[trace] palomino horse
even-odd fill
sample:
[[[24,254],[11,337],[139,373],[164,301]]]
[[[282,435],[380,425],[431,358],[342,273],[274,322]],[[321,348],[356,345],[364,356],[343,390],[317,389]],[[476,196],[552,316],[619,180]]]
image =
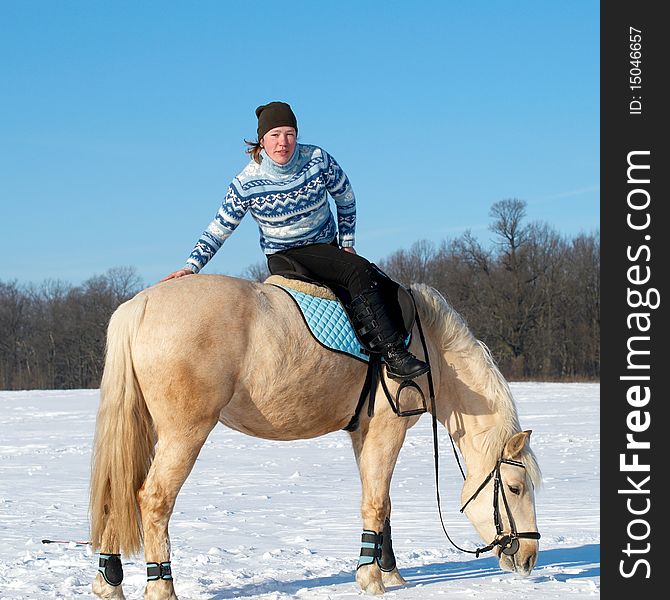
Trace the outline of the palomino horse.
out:
[[[171,280],[145,290],[118,308],[110,322],[95,439],[91,486],[91,538],[94,549],[101,552],[100,567],[92,588],[100,598],[122,598],[120,554],[136,554],[143,543],[149,574],[144,598],[154,600],[176,600],[170,568],[168,524],[177,496],[210,432],[218,422],[250,435],[273,440],[292,440],[316,437],[345,428],[353,415],[366,374],[365,364],[350,357],[324,349],[309,333],[291,297],[276,286],[216,275],[197,275]],[[464,459],[468,473],[461,492],[464,503],[474,495],[464,512],[486,542],[500,537],[500,531],[536,531],[534,488],[540,483],[540,470],[528,444],[529,432],[520,431],[516,409],[508,387],[486,348],[473,337],[463,320],[435,289],[422,285],[411,286],[423,328],[432,369],[437,420],[449,429]],[[383,532],[391,511],[389,492],[391,478],[406,432],[420,417],[399,418],[387,403],[379,401],[372,419],[362,410],[360,426],[350,435],[362,482],[362,516],[365,546],[376,546],[375,532]],[[387,586],[405,583],[394,564],[384,571],[379,554],[360,565],[355,578],[364,592],[382,594]],[[520,538],[518,551],[510,557],[495,546],[502,568],[528,575],[536,563],[538,540]],[[498,528],[493,521],[494,494],[492,485],[480,486],[492,472],[498,473],[507,510],[496,510]],[[412,352],[423,354],[416,330],[412,338]],[[427,394],[426,375],[416,380]],[[392,392],[399,384],[389,379],[388,385]],[[407,399],[418,391],[406,389]]]

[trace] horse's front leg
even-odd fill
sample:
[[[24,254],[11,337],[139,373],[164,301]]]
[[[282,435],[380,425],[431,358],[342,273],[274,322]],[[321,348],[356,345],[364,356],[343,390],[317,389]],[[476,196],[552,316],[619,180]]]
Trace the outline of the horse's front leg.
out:
[[[357,582],[364,592],[377,595],[385,593],[385,586],[401,585],[406,583],[397,569],[390,537],[390,483],[399,452],[405,438],[407,421],[393,415],[379,414],[367,423],[363,423],[358,431],[351,433],[352,442],[358,465],[362,486],[362,501],[361,510],[363,522],[362,548],[356,575]]]

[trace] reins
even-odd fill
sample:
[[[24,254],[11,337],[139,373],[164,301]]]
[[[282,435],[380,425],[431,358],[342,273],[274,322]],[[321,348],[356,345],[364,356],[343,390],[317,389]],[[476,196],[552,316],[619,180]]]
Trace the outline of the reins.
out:
[[[525,469],[525,465],[521,462],[501,457],[497,460],[496,465],[459,511],[464,512],[466,508],[488,484],[492,479],[494,483],[493,504],[493,518],[496,530],[496,537],[489,545],[473,550],[464,548],[455,543],[448,532],[443,518],[439,485],[439,450],[435,392],[431,369],[427,373],[432,424],[436,495],[436,499],[441,526],[448,540],[457,550],[477,556],[500,545],[502,553],[512,556],[519,550],[519,539],[540,539],[540,532],[518,532],[505,492],[500,470],[502,464],[508,464]],[[413,380],[404,380],[399,386],[394,399],[391,394],[381,373],[381,357],[377,354],[371,355],[366,379],[355,412],[350,422],[343,430],[352,431],[358,427],[360,413],[365,402],[368,398],[368,417],[374,416],[375,391],[377,380],[381,381],[383,391],[394,413],[402,417],[416,416],[427,412],[426,399],[421,389]],[[417,389],[424,405],[420,408],[404,411],[400,409],[400,392],[408,386]],[[423,349],[425,362],[430,366],[429,356],[425,337],[418,310],[414,312],[417,327]],[[504,534],[499,505],[501,495],[510,527],[510,533]],[[466,477],[460,461],[453,437],[449,435],[455,459],[464,481]],[[409,293],[416,307],[414,296],[410,288]]]
[[[427,373],[431,408],[431,416],[433,440],[434,460],[436,499],[440,521],[444,533],[451,544],[457,549],[463,552],[474,554],[478,557],[480,553],[492,549],[493,545],[485,548],[474,550],[470,550],[463,548],[454,542],[448,532],[443,518],[439,484],[439,443],[436,411],[436,402],[432,374],[432,370]],[[430,365],[428,352],[424,334],[419,315],[417,310],[416,317],[417,326],[424,351],[425,361]],[[464,480],[466,479],[453,439],[449,433],[449,436],[456,461]],[[479,493],[490,479],[491,475],[488,476],[477,491],[475,495]]]
[[[492,478],[494,479],[493,512],[494,523],[496,528],[496,538],[486,546],[472,550],[463,548],[455,543],[450,536],[445,525],[442,513],[439,486],[439,452],[435,394],[431,371],[428,371],[428,377],[429,393],[431,405],[435,474],[436,496],[438,511],[442,528],[447,538],[454,547],[463,552],[473,554],[477,557],[482,553],[492,550],[497,545],[501,546],[501,551],[509,556],[515,554],[519,548],[519,538],[532,539],[540,539],[540,532],[517,532],[515,522],[502,483],[500,468],[503,463],[526,469],[523,463],[509,459],[499,458],[494,468],[460,510],[462,514],[468,504],[484,489]],[[510,534],[505,534],[501,523],[499,505],[499,496],[501,492],[510,527]],[[425,361],[429,364],[429,358],[425,338],[417,310],[416,317],[417,325],[424,351]],[[457,452],[453,438],[449,432],[449,437],[455,458],[464,481],[466,477]]]
[[[525,469],[525,465],[521,462],[510,459],[499,458],[494,468],[462,507],[459,512],[463,513],[468,505],[487,485],[494,478],[493,517],[496,530],[496,538],[486,546],[472,550],[463,548],[454,542],[450,536],[445,525],[442,513],[439,486],[439,452],[435,394],[431,370],[428,375],[429,394],[431,406],[435,473],[436,499],[441,525],[446,537],[455,548],[465,553],[474,554],[477,558],[482,553],[489,551],[499,545],[502,552],[508,555],[513,555],[519,550],[519,538],[530,539],[540,539],[540,532],[517,532],[515,522],[507,499],[502,481],[500,469],[503,463],[513,465]],[[499,494],[501,494],[510,526],[510,534],[504,534],[499,509]],[[417,310],[416,317],[417,326],[424,351],[425,361],[430,364],[425,338]],[[453,438],[449,432],[449,436],[455,459],[464,481],[466,477],[459,458]]]

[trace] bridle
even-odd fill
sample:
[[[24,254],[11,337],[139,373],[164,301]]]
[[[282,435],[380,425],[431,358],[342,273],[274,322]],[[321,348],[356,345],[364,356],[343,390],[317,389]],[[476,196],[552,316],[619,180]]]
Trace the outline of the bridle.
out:
[[[526,469],[525,465],[518,461],[500,457],[492,470],[477,489],[464,504],[460,510],[462,514],[468,505],[485,488],[492,478],[494,482],[493,501],[493,517],[496,530],[496,537],[490,544],[474,551],[465,550],[457,546],[450,540],[455,547],[466,552],[474,553],[478,557],[480,553],[489,551],[499,545],[503,554],[510,556],[514,555],[519,549],[519,539],[540,539],[540,533],[536,531],[530,532],[518,532],[507,498],[501,476],[501,464],[507,464]],[[510,532],[506,534],[502,528],[499,499],[501,495],[510,527]]]

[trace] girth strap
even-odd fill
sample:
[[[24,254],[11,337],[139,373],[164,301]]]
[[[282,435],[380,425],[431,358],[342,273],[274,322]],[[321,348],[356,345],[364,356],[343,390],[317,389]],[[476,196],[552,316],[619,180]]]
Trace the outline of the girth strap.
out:
[[[370,355],[370,357],[365,379],[354,414],[349,423],[343,430],[349,432],[357,431],[360,421],[360,414],[367,399],[368,401],[368,416],[373,417],[377,383],[380,377],[381,361],[381,355],[374,353]]]

